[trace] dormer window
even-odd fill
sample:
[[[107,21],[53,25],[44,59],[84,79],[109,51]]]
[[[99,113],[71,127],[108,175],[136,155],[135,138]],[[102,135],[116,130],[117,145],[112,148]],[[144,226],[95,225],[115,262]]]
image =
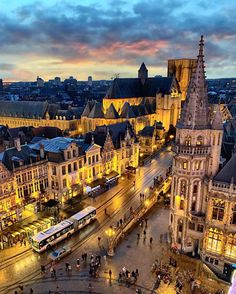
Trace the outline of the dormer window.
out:
[[[191,136],[186,136],[185,139],[185,146],[191,146]]]

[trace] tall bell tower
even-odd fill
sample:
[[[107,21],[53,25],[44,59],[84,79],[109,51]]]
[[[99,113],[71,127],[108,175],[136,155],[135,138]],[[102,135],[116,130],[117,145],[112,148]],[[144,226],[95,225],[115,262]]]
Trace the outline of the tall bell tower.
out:
[[[220,112],[217,112],[211,124],[210,120],[209,109],[205,76],[204,55],[204,39],[201,35],[196,67],[192,75],[187,93],[187,96],[177,126],[175,149],[176,154],[173,160],[173,172],[171,192],[171,205],[169,223],[172,244],[186,252],[198,253],[202,242],[205,225],[205,216],[207,205],[207,201],[208,179],[214,176],[218,170],[222,136],[222,122],[220,118]]]

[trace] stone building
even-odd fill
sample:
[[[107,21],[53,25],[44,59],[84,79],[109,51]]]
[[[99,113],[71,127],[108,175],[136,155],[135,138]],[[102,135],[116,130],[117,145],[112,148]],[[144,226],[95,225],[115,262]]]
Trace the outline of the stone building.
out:
[[[170,229],[172,237],[172,243],[186,252],[192,252],[196,254],[201,252],[203,239],[206,225],[206,214],[208,203],[207,195],[208,191],[209,179],[216,175],[219,166],[222,136],[222,120],[219,107],[212,121],[210,121],[209,109],[205,76],[204,56],[203,53],[204,44],[203,37],[201,37],[196,68],[192,74],[186,98],[180,119],[177,124],[176,139],[175,149],[176,153],[173,162],[173,173],[171,195]]]
[[[153,125],[156,121],[161,121],[165,129],[169,129],[170,124],[175,125],[179,116],[181,107],[181,95],[178,83],[175,77],[158,77],[152,78],[148,77],[148,71],[143,62],[138,72],[138,78],[117,78],[113,80],[113,82],[101,104],[97,102],[93,101],[88,102],[81,116],[81,122],[83,133],[94,131],[97,126],[114,124],[128,120],[135,131],[137,133],[146,126]]]
[[[167,75],[170,76],[175,76],[179,84],[180,89],[181,93],[182,100],[183,102],[186,98],[188,88],[192,73],[197,63],[197,59],[189,59],[183,58],[185,59],[172,59],[168,60],[168,70]]]
[[[206,227],[204,235],[204,240],[202,254],[203,259],[213,270],[217,270],[229,280],[234,269],[232,265],[236,264],[236,176],[236,154],[229,161],[210,182],[209,187],[209,191],[207,199],[208,207],[206,213]]]
[[[14,128],[24,126],[42,127],[45,126],[57,127],[63,131],[65,131],[71,135],[76,135],[81,133],[80,120],[80,116],[77,109],[72,109],[65,111],[60,109],[59,105],[55,104],[50,104],[47,102],[23,101],[0,101],[0,125],[6,125],[10,128]]]

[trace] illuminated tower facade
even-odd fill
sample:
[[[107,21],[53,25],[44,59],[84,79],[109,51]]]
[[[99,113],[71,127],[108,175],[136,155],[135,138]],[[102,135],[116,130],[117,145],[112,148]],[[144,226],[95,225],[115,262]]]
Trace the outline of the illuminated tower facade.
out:
[[[173,160],[173,171],[171,196],[170,226],[169,226],[173,244],[185,252],[199,253],[199,247],[201,250],[205,227],[205,218],[207,206],[207,198],[209,179],[215,175],[218,170],[222,136],[222,130],[214,130],[214,125],[210,121],[209,109],[205,76],[204,55],[204,43],[203,36],[201,36],[196,67],[192,74],[186,98],[180,118],[177,124],[177,128],[175,150],[176,154]]]

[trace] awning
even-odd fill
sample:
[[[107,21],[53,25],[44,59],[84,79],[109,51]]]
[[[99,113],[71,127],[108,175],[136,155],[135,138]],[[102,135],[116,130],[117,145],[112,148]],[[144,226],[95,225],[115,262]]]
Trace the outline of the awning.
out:
[[[92,189],[105,184],[105,179],[104,178],[98,179],[86,185],[88,186],[92,188]]]
[[[105,176],[105,177],[107,181],[108,182],[117,178],[120,177],[119,173],[115,172],[117,171],[112,171],[111,173]]]

